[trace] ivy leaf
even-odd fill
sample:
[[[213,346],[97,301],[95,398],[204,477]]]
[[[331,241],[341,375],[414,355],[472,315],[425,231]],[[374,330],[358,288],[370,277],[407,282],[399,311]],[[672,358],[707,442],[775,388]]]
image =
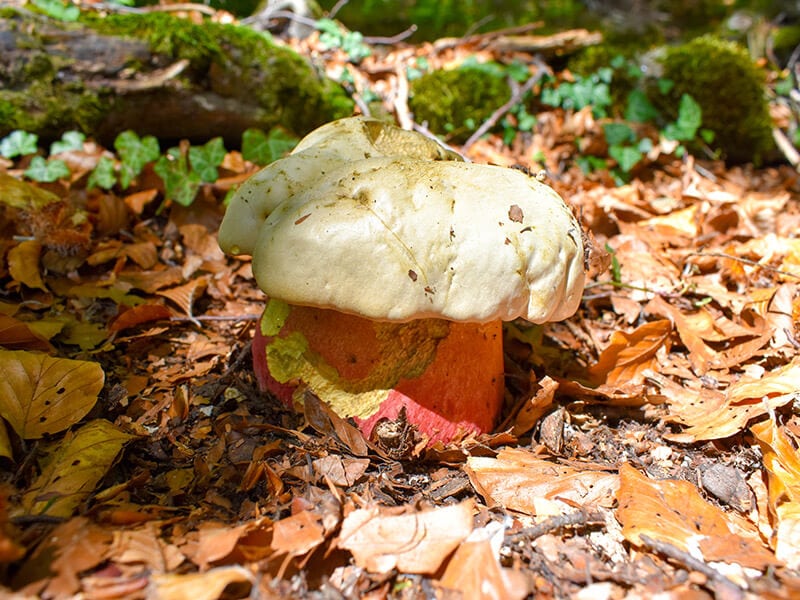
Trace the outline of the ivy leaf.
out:
[[[189,158],[193,172],[194,170],[203,182],[212,183],[218,179],[218,171],[217,169],[224,159],[226,154],[226,150],[223,141],[221,137],[216,137],[211,140],[202,146],[193,146],[189,148]]]
[[[44,13],[52,18],[68,22],[76,22],[80,16],[80,11],[78,7],[72,4],[63,2],[60,0],[33,0],[33,4]]]
[[[680,141],[689,141],[694,138],[702,122],[702,112],[701,108],[693,98],[687,94],[683,94],[680,100],[679,111],[677,121],[666,126],[663,133],[668,139]]]
[[[298,139],[288,134],[280,128],[272,128],[268,135],[258,129],[249,129],[244,132],[242,142],[242,154],[245,159],[261,165],[266,165],[284,156],[296,146]]]
[[[11,158],[36,153],[37,151],[38,135],[20,130],[15,130],[0,141],[0,155],[6,158]]]
[[[123,190],[128,188],[132,180],[139,175],[146,164],[158,159],[160,152],[158,141],[154,136],[147,136],[140,138],[134,131],[126,131],[119,134],[113,142],[121,161],[120,178],[120,184]]]
[[[161,156],[157,161],[154,167],[154,172],[164,181],[166,198],[171,199],[184,206],[190,206],[195,198],[201,183],[200,175],[196,172],[189,170],[186,158],[177,148],[171,148],[168,152],[169,156]]]
[[[627,104],[625,112],[625,118],[627,121],[643,123],[655,119],[659,116],[659,112],[649,100],[643,91],[636,89],[628,94]]]
[[[90,189],[97,187],[107,190],[113,188],[116,182],[116,178],[114,170],[115,165],[113,160],[104,156],[99,160],[97,165],[90,175],[86,185]]]
[[[68,131],[63,134],[61,140],[51,143],[50,152],[51,155],[74,150],[82,150],[86,135],[78,131]]]
[[[32,160],[28,168],[23,172],[27,177],[35,181],[42,182],[53,182],[59,179],[69,177],[70,171],[67,165],[63,160],[55,159],[49,161],[40,156],[35,156]]]
[[[636,137],[635,133],[631,127],[624,123],[605,123],[603,127],[606,139],[609,145],[615,146],[634,141]]]
[[[609,146],[609,156],[615,160],[618,164],[620,169],[625,173],[630,172],[633,168],[642,158],[642,153],[636,148],[629,146],[617,146]]]

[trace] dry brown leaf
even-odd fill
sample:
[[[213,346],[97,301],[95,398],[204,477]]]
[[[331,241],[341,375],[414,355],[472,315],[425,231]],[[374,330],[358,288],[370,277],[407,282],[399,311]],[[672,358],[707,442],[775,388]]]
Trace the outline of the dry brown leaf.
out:
[[[172,316],[172,312],[169,308],[162,304],[147,303],[136,306],[124,311],[120,314],[109,324],[108,329],[110,332],[114,333],[146,323],[168,319]]]
[[[708,561],[719,561],[762,570],[775,563],[774,557],[763,545],[754,526],[748,531],[743,529],[742,522],[735,522],[719,508],[706,501],[695,486],[687,481],[673,480],[652,480],[640,473],[631,465],[624,463],[620,469],[620,486],[617,494],[619,503],[617,518],[623,528],[622,532],[626,539],[637,546],[643,545],[641,535],[670,544],[684,551]]]
[[[104,382],[104,372],[98,363],[50,357],[40,353],[0,350],[0,414],[23,439],[39,438],[46,434],[60,432],[77,422],[93,407]]]
[[[729,321],[723,328],[731,332],[735,329],[736,333],[747,334],[738,336],[738,342],[723,336],[722,323],[721,319],[710,314],[708,308],[704,307],[691,315],[686,315],[679,309],[669,304],[661,296],[656,296],[645,307],[646,312],[666,317],[673,321],[681,340],[689,351],[689,358],[695,372],[702,375],[715,368],[729,368],[740,364],[757,353],[772,338],[772,331],[767,326],[766,320],[758,315],[753,315],[754,324],[752,328],[737,326]],[[729,347],[722,351],[716,351],[704,341],[711,335],[708,328],[709,322],[713,324],[712,328],[714,341],[722,339],[730,340]]]
[[[764,466],[767,472],[768,492],[768,510],[775,524],[773,541],[777,557],[793,569],[800,567],[800,454],[783,431],[777,427],[774,420],[769,419],[753,425],[750,429],[761,447]]]
[[[690,443],[700,440],[719,439],[731,436],[743,430],[751,419],[765,414],[794,400],[796,390],[800,388],[800,357],[795,357],[792,362],[758,378],[744,377],[729,387],[724,397],[714,390],[703,390],[688,404],[675,403],[670,408],[675,419],[690,427],[677,434],[665,434],[668,439],[682,443]]]
[[[127,564],[146,565],[151,572],[162,573],[176,569],[182,564],[185,558],[175,545],[169,544],[159,536],[160,531],[157,525],[151,522],[139,529],[127,530],[115,530],[113,542],[107,556],[116,563]]]
[[[15,588],[40,582],[38,588],[42,590],[41,597],[48,598],[70,598],[81,589],[80,574],[99,565],[106,560],[108,550],[112,541],[112,534],[84,517],[76,517],[59,525],[45,536],[43,541],[26,561],[15,578]]]
[[[475,488],[490,506],[499,505],[509,509],[536,516],[542,502],[560,502],[565,509],[574,510],[574,506],[611,506],[618,481],[618,475],[598,470],[579,470],[544,460],[523,449],[503,448],[495,458],[481,457],[469,457],[464,468]]]
[[[521,600],[527,596],[529,591],[524,578],[521,574],[502,568],[488,540],[469,541],[460,545],[448,563],[439,585],[448,590],[453,590],[461,594],[460,598],[479,600]]]
[[[387,573],[394,569],[404,573],[425,574],[435,573],[450,554],[472,531],[474,500],[469,500],[458,504],[429,510],[419,511],[412,507],[385,508],[376,506],[355,510],[346,516],[342,524],[337,546],[352,553],[357,565],[371,572]]]
[[[0,314],[0,346],[10,350],[25,350],[49,352],[53,349],[50,343],[46,340],[38,336],[30,329],[26,323],[15,318],[4,314]]]
[[[193,279],[184,285],[158,291],[156,293],[161,296],[170,300],[188,317],[193,317],[193,307],[195,302],[202,294],[207,286],[208,280],[205,276]]]
[[[216,600],[222,597],[226,587],[232,584],[250,584],[251,587],[255,585],[255,579],[253,573],[247,568],[241,566],[218,567],[202,573],[152,575],[147,597],[163,600]]]
[[[42,245],[39,241],[33,240],[27,240],[19,243],[16,247],[9,250],[7,256],[9,273],[14,280],[25,285],[30,288],[48,291],[42,279],[40,267],[40,258],[42,250]]]
[[[668,319],[664,319],[643,324],[630,333],[616,331],[612,334],[609,345],[600,355],[596,364],[590,367],[589,372],[594,382],[611,386],[627,382],[637,383],[643,381],[643,371],[656,368],[656,354],[662,347],[669,351],[668,337],[672,330],[672,324]]]
[[[236,526],[229,526],[224,524],[207,522],[200,525],[196,534],[196,541],[181,548],[182,552],[195,564],[204,571],[213,565],[230,564],[244,559],[244,554],[253,543],[254,538],[259,540],[260,554],[250,556],[253,561],[273,554],[270,546],[272,531],[272,521],[264,518],[252,521]]]
[[[520,436],[532,429],[553,403],[556,391],[558,388],[559,384],[547,375],[538,382],[538,388],[534,395],[527,400],[514,418],[511,433],[515,436]]]
[[[273,526],[273,534],[271,547],[274,551],[292,556],[300,556],[306,554],[321,545],[325,540],[325,532],[321,522],[321,516],[310,511],[304,510],[298,513],[275,522]]]

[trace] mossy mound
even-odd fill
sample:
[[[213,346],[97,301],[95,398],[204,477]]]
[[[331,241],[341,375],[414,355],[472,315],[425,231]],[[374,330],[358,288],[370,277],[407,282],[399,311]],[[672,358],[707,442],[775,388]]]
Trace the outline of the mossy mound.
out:
[[[724,158],[731,162],[759,162],[773,146],[771,133],[772,125],[765,93],[765,75],[750,58],[746,50],[736,44],[711,36],[703,36],[684,44],[668,48],[658,60],[663,70],[661,76],[674,82],[674,86],[666,96],[653,90],[651,101],[666,115],[675,119],[681,95],[688,93],[702,108],[702,126],[715,134],[712,146],[721,151]]]
[[[409,104],[417,122],[425,123],[432,132],[445,135],[453,142],[461,143],[490,116],[494,111],[510,98],[510,90],[503,77],[487,69],[472,66],[451,70],[440,70],[427,74],[412,82]]]
[[[123,130],[131,129],[165,138],[188,138],[194,141],[221,135],[231,144],[239,143],[243,131],[251,126],[267,130],[278,124],[301,135],[325,122],[352,114],[353,103],[339,85],[319,74],[304,58],[271,42],[268,36],[244,27],[206,22],[199,25],[165,13],[99,15],[89,12],[82,14],[80,22],[70,24],[19,12],[0,22],[0,32],[11,38],[15,51],[0,58],[0,136],[13,129],[24,129],[46,138],[57,137],[67,129],[78,129],[107,141]],[[158,79],[158,73],[184,59],[189,64],[166,84],[130,90],[124,84]]]

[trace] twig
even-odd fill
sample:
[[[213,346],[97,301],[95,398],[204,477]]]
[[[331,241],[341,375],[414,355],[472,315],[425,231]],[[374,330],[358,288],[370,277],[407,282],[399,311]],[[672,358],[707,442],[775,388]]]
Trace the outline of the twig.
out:
[[[800,171],[800,154],[790,141],[783,131],[776,127],[775,126],[772,130],[773,139],[780,150],[788,161],[796,170]]]
[[[349,0],[338,0],[328,13],[328,18],[333,19],[338,12],[347,4],[348,4]]]
[[[711,257],[727,259],[740,262],[752,266],[757,267],[782,275],[798,279],[800,279],[800,275],[773,267],[769,265],[763,264],[753,260],[735,256],[720,252],[709,252],[699,251],[690,253],[686,256],[692,256]]]
[[[533,57],[537,68],[536,72],[520,87],[514,90],[510,99],[493,113],[467,140],[462,147],[462,152],[466,153],[470,146],[497,124],[500,119],[522,100],[526,93],[532,89],[550,69],[537,57]]]
[[[644,534],[639,534],[639,538],[643,545],[650,550],[658,553],[708,577],[708,579],[721,586],[730,594],[725,597],[733,599],[744,598],[744,590],[732,580],[723,574],[711,567],[703,561],[669,543],[654,539]]]
[[[556,515],[548,518],[534,526],[524,528],[516,532],[509,533],[507,537],[515,539],[523,538],[533,540],[546,534],[563,528],[605,523],[604,517],[601,513],[596,511],[588,512],[584,510],[574,512],[563,515]]]
[[[257,321],[260,317],[260,315],[253,314],[251,315],[202,315],[191,317],[184,317],[176,316],[168,318],[170,322],[185,322],[208,321]]]
[[[372,45],[392,45],[405,40],[416,32],[418,28],[416,24],[413,24],[405,30],[393,36],[365,36],[362,38],[363,42]]]
[[[163,5],[162,4],[142,7],[132,7],[109,3],[101,2],[89,6],[93,9],[105,10],[112,12],[142,14],[153,12],[169,12],[192,11],[198,12],[209,16],[213,16],[217,14],[217,10],[207,5],[194,3],[183,3]]]

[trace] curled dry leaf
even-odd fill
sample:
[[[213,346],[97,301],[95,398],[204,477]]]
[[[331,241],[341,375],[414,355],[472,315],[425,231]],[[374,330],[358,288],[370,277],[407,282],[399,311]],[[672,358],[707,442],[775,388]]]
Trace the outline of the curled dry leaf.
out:
[[[682,443],[690,443],[701,440],[718,439],[728,437],[742,431],[750,420],[793,401],[800,386],[800,357],[795,357],[792,362],[769,373],[760,378],[743,378],[729,387],[724,397],[713,390],[698,394],[693,402],[684,403],[679,390],[675,387],[671,388],[676,398],[670,409],[674,419],[690,427],[677,434],[667,434],[665,438]]]
[[[33,483],[23,497],[22,505],[27,514],[44,515],[55,517],[70,517],[80,505],[93,491],[115,461],[123,446],[135,437],[120,430],[108,421],[97,419],[86,424],[76,431],[69,434],[59,443],[41,474]]]
[[[669,350],[668,338],[672,330],[672,324],[667,318],[643,324],[630,333],[616,331],[612,334],[609,345],[600,355],[597,363],[590,368],[589,372],[593,380],[598,384],[614,385],[627,382],[642,382],[644,370],[657,368],[656,361],[656,354],[660,348],[664,347]]]
[[[0,350],[0,416],[6,419],[19,436],[25,439],[31,439],[62,431],[80,420],[94,405],[104,382],[104,372],[98,363],[51,357],[40,353]]]
[[[762,543],[757,530],[752,523],[727,514],[704,499],[697,488],[691,482],[676,480],[652,480],[641,474],[633,467],[625,462],[620,469],[617,518],[623,528],[622,532],[626,539],[636,545],[642,545],[641,535],[670,544],[684,551],[708,561],[718,561],[762,570],[776,562],[772,554]]]
[[[39,241],[33,240],[27,240],[19,243],[17,246],[8,251],[8,265],[9,273],[13,280],[26,286],[33,289],[39,289],[43,291],[48,291],[42,279],[40,269],[40,259],[42,251],[42,245]]]
[[[776,426],[774,420],[770,419],[751,426],[751,430],[762,450],[764,466],[767,472],[768,484],[768,509],[776,523],[773,541],[777,558],[785,562],[789,568],[796,569],[800,566],[800,456],[784,432]]]
[[[458,504],[435,509],[418,511],[411,507],[400,507],[401,512],[396,508],[384,508],[376,506],[355,510],[346,516],[343,521],[337,547],[351,551],[357,565],[371,572],[387,573],[393,569],[406,573],[423,574],[434,574],[450,554],[472,531],[474,501],[469,500]]]
[[[251,571],[241,566],[218,567],[202,573],[151,575],[147,596],[164,600],[184,600],[188,598],[195,600],[216,600],[222,596],[226,587],[232,584],[247,584],[254,585],[254,577]]]
[[[480,457],[469,457],[464,468],[476,490],[481,494],[489,505],[500,505],[506,508],[532,515],[538,514],[542,503],[555,502],[563,503],[564,509],[574,510],[574,506],[611,506],[618,483],[618,475],[596,470],[580,470],[541,459],[530,452],[522,449],[507,448],[500,451],[496,458]]]
[[[479,541],[468,541],[460,545],[451,559],[439,584],[449,590],[455,590],[461,594],[460,598],[476,598],[514,600],[521,600],[527,596],[529,592],[524,576],[518,572],[502,568],[488,539]]]
[[[10,350],[29,350],[47,352],[52,351],[52,346],[44,339],[35,334],[26,323],[12,317],[0,313],[0,346]]]

